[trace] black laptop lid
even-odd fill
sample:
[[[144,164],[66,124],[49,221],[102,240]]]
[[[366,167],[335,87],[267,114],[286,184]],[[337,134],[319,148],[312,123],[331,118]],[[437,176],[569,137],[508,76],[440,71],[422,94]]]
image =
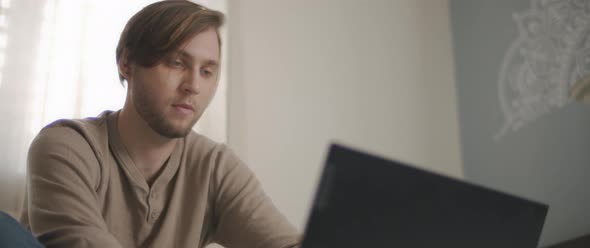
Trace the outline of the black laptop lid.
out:
[[[535,248],[538,242],[548,207],[545,205],[408,166],[398,162],[386,160],[337,145],[332,144],[308,222],[302,248],[363,247],[429,248],[436,247],[469,248]]]

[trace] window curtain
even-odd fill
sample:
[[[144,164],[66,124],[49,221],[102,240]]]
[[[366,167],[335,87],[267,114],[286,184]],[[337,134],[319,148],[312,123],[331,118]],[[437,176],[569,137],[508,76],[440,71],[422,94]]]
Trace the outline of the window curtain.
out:
[[[123,106],[126,90],[119,82],[115,59],[115,49],[121,32],[128,19],[143,7],[155,1],[149,0],[0,0],[0,141],[0,210],[6,211],[12,214],[17,214],[23,201],[28,146],[42,127],[58,119],[93,117],[105,110],[118,110]],[[206,135],[219,142],[226,142],[226,63],[222,63],[222,67],[218,90],[208,110],[194,128],[198,132]],[[226,13],[226,0],[200,0],[195,2]],[[222,47],[222,61],[226,61],[227,53],[225,47]],[[227,36],[222,29],[222,39]]]

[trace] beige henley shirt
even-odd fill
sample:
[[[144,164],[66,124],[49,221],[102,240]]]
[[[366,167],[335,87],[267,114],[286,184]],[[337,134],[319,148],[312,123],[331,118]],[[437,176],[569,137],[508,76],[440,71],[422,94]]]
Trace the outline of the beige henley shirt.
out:
[[[96,118],[77,120],[60,120],[44,128],[31,144],[28,157],[27,195],[20,220],[46,247],[203,247],[212,242],[231,248],[277,248],[298,246],[299,237],[297,232],[279,212],[265,194],[253,173],[230,149],[194,132],[182,139],[177,144],[161,173],[150,187],[131,159],[120,139],[116,124],[118,112],[106,111]]]

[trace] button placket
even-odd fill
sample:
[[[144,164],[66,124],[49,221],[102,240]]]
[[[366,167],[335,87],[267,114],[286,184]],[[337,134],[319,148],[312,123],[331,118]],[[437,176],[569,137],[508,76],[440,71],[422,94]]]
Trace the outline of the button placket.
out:
[[[148,202],[150,210],[150,212],[148,216],[148,222],[153,223],[156,221],[160,213],[158,209],[157,196],[157,195],[155,187],[151,187],[153,188],[149,191]]]
[[[150,216],[150,219],[153,220],[157,219],[159,213],[157,213],[159,212],[155,210],[153,211],[152,212]]]

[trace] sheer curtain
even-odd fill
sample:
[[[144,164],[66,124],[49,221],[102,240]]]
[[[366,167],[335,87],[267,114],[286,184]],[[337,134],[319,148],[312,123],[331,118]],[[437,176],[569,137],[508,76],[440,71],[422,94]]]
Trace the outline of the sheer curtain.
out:
[[[26,168],[26,156],[29,144],[42,127],[58,119],[67,118],[79,118],[95,116],[104,110],[119,110],[124,102],[126,89],[119,83],[115,59],[115,50],[119,36],[127,20],[144,6],[155,1],[151,0],[0,0],[0,141],[0,210],[15,214],[19,209],[23,197]],[[220,142],[226,142],[226,88],[225,63],[223,63],[219,88],[213,101],[206,113],[195,127],[196,130]],[[193,1],[226,13],[226,0]],[[227,54],[226,49],[222,48],[223,62]],[[227,36],[222,29],[222,37]]]

